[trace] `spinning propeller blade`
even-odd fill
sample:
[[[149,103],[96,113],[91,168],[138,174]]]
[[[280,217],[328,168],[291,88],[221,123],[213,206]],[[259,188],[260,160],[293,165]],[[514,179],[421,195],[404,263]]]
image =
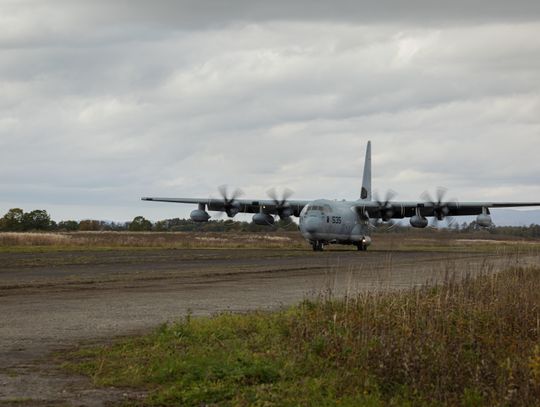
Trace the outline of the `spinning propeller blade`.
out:
[[[240,209],[240,205],[237,200],[243,194],[242,189],[236,188],[229,197],[228,193],[228,189],[227,185],[222,185],[217,188],[223,200],[223,204],[224,210],[228,217],[234,217],[238,213]]]
[[[287,219],[293,215],[293,210],[287,200],[295,193],[291,189],[287,188],[284,189],[281,194],[280,198],[275,188],[272,188],[267,191],[267,194],[271,200],[272,199],[275,205],[277,213],[281,220]]]
[[[436,191],[436,198],[434,200],[428,191],[423,192],[420,197],[424,201],[430,205],[433,209],[433,219],[429,227],[435,228],[439,228],[439,222],[445,220],[449,226],[453,224],[454,220],[452,216],[450,216],[450,209],[449,204],[458,202],[455,199],[447,200],[444,199],[446,194],[448,190],[443,187],[438,187]]]
[[[377,192],[374,195],[374,200],[378,206],[378,210],[376,218],[382,220],[383,222],[387,222],[392,218],[394,214],[394,210],[391,202],[395,197],[397,195],[395,191],[391,190],[388,190],[385,196],[384,200],[379,199]]]

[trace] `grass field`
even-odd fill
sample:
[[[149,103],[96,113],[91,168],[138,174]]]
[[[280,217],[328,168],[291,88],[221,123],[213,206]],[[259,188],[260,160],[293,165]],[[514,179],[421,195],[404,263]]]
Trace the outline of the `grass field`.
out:
[[[304,242],[299,233],[295,232],[265,233],[243,233],[233,232],[229,233],[217,232],[200,233],[192,232],[169,232],[165,233],[153,232],[91,232],[23,233],[5,232],[0,234],[0,250],[6,251],[67,250],[137,249],[166,248],[188,249],[193,248],[259,248],[263,247],[274,248],[303,248]]]
[[[299,232],[279,231],[266,233],[228,232],[85,232],[30,233],[0,232],[0,252],[33,252],[83,250],[93,251],[106,250],[187,249],[258,249],[265,248],[274,249],[305,250],[311,248]],[[460,252],[464,251],[487,252],[514,251],[518,250],[540,251],[540,240],[498,235],[481,234],[458,234],[445,231],[412,231],[398,234],[378,233],[373,234],[373,244],[369,250],[392,250],[396,251],[411,250]],[[352,246],[330,245],[327,250],[354,250]]]
[[[154,233],[102,232],[0,234],[0,325],[2,329],[0,364],[16,375],[0,371],[0,404],[22,400],[25,405],[170,405],[537,405],[540,352],[538,346],[538,294],[539,241],[496,235],[427,231],[373,235],[374,243],[368,252],[357,252],[353,247],[333,246],[323,253],[314,253],[298,232],[240,233]],[[34,359],[45,357],[47,366],[27,368]],[[66,355],[45,356],[60,349],[78,349]],[[65,363],[64,374],[56,370],[57,363]],[[147,336],[125,337],[141,331]],[[184,318],[191,308],[194,317]],[[82,342],[94,346],[80,348]],[[69,370],[87,375],[71,375]]]
[[[337,299],[328,291],[317,298],[277,312],[255,312],[239,315],[226,314],[203,318],[186,318],[180,323],[164,325],[147,336],[123,339],[112,345],[84,348],[69,355],[65,368],[90,376],[97,386],[124,386],[148,391],[147,398],[127,404],[170,406],[185,405],[284,406],[375,406],[396,405],[531,406],[540,404],[540,268],[514,268],[498,274],[486,274],[473,279],[456,280],[449,274],[442,285],[397,292],[369,292]]]

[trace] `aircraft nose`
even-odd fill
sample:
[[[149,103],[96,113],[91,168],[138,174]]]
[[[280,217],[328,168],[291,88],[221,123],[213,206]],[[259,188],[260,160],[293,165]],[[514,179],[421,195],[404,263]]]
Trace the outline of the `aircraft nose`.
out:
[[[308,233],[313,233],[317,232],[320,221],[318,219],[314,218],[307,218],[304,224],[304,230]]]

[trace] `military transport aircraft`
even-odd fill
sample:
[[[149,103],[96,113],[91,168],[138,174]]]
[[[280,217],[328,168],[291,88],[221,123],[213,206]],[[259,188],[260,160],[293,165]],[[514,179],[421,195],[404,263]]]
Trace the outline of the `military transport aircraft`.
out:
[[[267,192],[271,200],[257,200],[239,199],[241,192],[237,189],[229,196],[225,185],[219,188],[222,199],[169,198],[153,197],[143,197],[141,200],[193,204],[197,204],[198,208],[191,212],[190,218],[196,222],[207,222],[211,217],[207,211],[222,211],[232,218],[238,213],[254,213],[253,222],[259,225],[273,225],[276,215],[281,219],[288,219],[292,217],[299,217],[299,229],[305,239],[310,242],[314,251],[322,251],[326,244],[345,244],[354,245],[361,251],[365,251],[371,243],[370,232],[374,223],[388,223],[395,219],[410,218],[410,225],[416,228],[426,228],[429,224],[428,217],[433,217],[433,226],[439,221],[452,219],[450,217],[477,215],[477,223],[483,227],[489,227],[492,223],[489,208],[540,206],[540,203],[506,202],[502,203],[486,202],[458,202],[454,200],[444,200],[444,189],[439,189],[435,199],[424,193],[421,201],[406,202],[393,200],[394,194],[390,192],[383,200],[372,195],[371,182],[371,142],[367,143],[362,186],[360,198],[356,201],[344,201],[322,199],[312,200],[289,200],[292,193],[288,188],[279,198],[274,188]]]

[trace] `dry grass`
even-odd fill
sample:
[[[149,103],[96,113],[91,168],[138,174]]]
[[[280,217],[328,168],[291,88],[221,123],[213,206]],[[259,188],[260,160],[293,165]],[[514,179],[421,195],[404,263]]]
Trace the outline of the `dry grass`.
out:
[[[527,406],[540,404],[539,357],[540,321],[540,269],[510,269],[500,274],[487,273],[475,278],[456,279],[449,274],[442,285],[434,288],[428,286],[400,293],[370,292],[336,301],[329,298],[323,298],[316,303],[306,302],[299,317],[292,324],[293,334],[304,351],[301,338],[310,338],[320,344],[319,354],[337,366],[348,366],[352,369],[341,373],[361,372],[366,380],[376,377],[376,392],[396,397],[414,400],[419,403],[441,403],[447,405],[516,405]]]
[[[154,248],[177,249],[230,249],[234,248],[249,249],[258,248],[304,250],[309,249],[309,245],[297,231],[257,232],[234,232],[88,232],[26,233],[0,232],[0,251],[24,251],[117,249],[150,249]],[[515,238],[511,239],[496,236],[492,239],[484,237],[478,240],[467,238],[462,235],[456,236],[443,231],[439,233],[432,233],[422,237],[415,230],[409,233],[389,234],[374,234],[373,239],[374,243],[369,250],[411,251],[479,252],[496,253],[519,250],[540,252],[540,241]],[[328,250],[353,250],[351,246],[332,245]]]
[[[540,404],[540,268],[514,268],[498,274],[486,273],[474,278],[458,279],[449,274],[440,286],[424,286],[418,289],[398,292],[364,292],[335,300],[329,291],[318,298],[283,311],[270,313],[255,312],[244,315],[222,315],[210,318],[187,319],[183,322],[162,327],[151,335],[121,341],[115,345],[79,351],[69,365],[71,369],[90,375],[98,385],[128,386],[147,389],[150,396],[141,405],[306,406],[318,405],[375,406],[531,406]]]
[[[0,235],[0,246],[39,246],[62,245],[69,245],[73,243],[73,240],[70,235],[57,233],[31,233],[27,232],[23,233],[13,232],[2,232]]]
[[[135,248],[255,248],[261,247],[276,248],[297,248],[306,246],[299,233],[291,232],[267,233],[210,232],[169,232],[165,233],[149,232],[82,232],[60,233],[20,233],[6,232],[0,234],[0,246],[6,249],[12,247],[33,247],[40,246],[44,247],[77,248],[103,247],[118,248],[126,247]]]

